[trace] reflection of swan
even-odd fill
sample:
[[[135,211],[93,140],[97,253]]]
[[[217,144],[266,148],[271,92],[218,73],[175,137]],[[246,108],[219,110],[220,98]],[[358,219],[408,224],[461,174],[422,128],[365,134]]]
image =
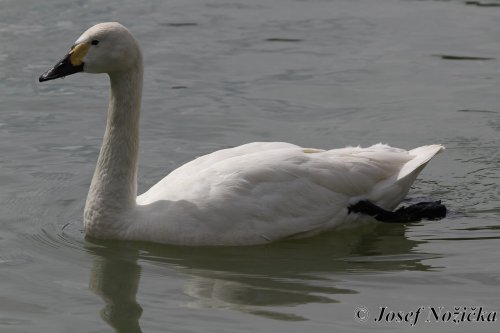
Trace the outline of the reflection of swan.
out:
[[[388,214],[397,214],[385,211],[394,209],[406,195],[414,179],[432,157],[444,148],[439,145],[426,146],[407,151],[380,144],[367,148],[350,148],[327,150],[303,148],[287,143],[252,143],[234,148],[222,150],[199,158],[177,169],[141,196],[137,197],[138,128],[142,88],[143,65],[141,53],[137,43],[128,30],[118,23],[101,23],[87,30],[76,42],[67,56],[54,67],[39,78],[42,82],[82,71],[92,73],[108,73],[111,83],[111,93],[106,132],[87,200],[84,217],[86,233],[92,237],[104,239],[138,240],[187,245],[243,245],[269,243],[276,240],[309,236],[360,220],[367,213],[379,219]],[[358,205],[372,202],[379,206]]]
[[[99,247],[88,246],[88,250],[95,255],[90,288],[106,302],[106,308],[101,312],[104,319],[113,327],[124,327],[127,321],[131,327],[139,320],[140,308],[136,302],[140,268],[136,262],[139,258],[142,264],[147,263],[142,270],[144,289],[154,284],[147,280],[156,278],[164,284],[170,278],[163,276],[172,269],[187,276],[181,290],[191,298],[185,305],[189,308],[203,308],[226,309],[279,320],[291,321],[308,319],[294,309],[299,305],[337,303],[337,296],[356,293],[358,291],[344,287],[352,271],[356,276],[359,271],[378,273],[405,270],[424,271],[430,268],[420,262],[430,255],[414,254],[414,247],[420,243],[404,237],[405,225],[373,228],[369,226],[355,232],[342,231],[338,233],[305,240],[298,240],[256,247],[208,248],[191,248],[140,243],[99,241]],[[157,301],[166,302],[170,299],[184,299],[178,295],[170,295],[171,291],[152,290],[140,296],[145,309],[158,306]],[[148,300],[148,295],[155,295],[154,300]]]
[[[123,333],[140,333],[139,319],[142,313],[142,308],[136,301],[136,296],[138,288],[140,275],[140,268],[136,262],[137,256],[137,251],[124,251],[118,256],[113,256],[113,251],[105,248],[95,248],[91,251],[96,255],[90,279],[89,288],[98,295],[105,301],[106,305],[101,312],[101,317],[118,332]]]

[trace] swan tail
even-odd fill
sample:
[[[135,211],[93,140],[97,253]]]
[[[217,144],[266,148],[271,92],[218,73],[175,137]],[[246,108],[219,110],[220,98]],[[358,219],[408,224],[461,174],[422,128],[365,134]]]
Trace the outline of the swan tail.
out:
[[[419,174],[430,160],[437,154],[445,149],[442,145],[429,145],[416,148],[408,152],[413,158],[404,164],[398,173],[394,176],[378,185],[367,198],[369,200],[385,209],[392,210],[401,202],[408,193],[411,186]]]
[[[410,182],[412,183],[418,175],[430,160],[437,154],[444,150],[444,146],[440,145],[426,145],[428,146],[423,146],[410,150],[408,154],[415,156],[413,159],[408,162],[403,166],[398,174],[397,178],[397,182],[407,181],[407,177],[411,179]]]
[[[397,206],[404,198],[408,193],[410,188],[419,174],[433,157],[445,149],[443,145],[429,145],[416,148],[409,151],[409,154],[414,156],[414,158],[407,162],[401,169],[396,178],[395,184],[395,188],[399,189],[400,192],[396,199],[391,206]]]

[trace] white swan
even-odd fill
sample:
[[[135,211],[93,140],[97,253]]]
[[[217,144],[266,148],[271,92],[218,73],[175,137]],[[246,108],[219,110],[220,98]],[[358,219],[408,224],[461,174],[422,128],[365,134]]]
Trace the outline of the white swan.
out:
[[[383,221],[418,219],[425,216],[401,215],[402,211],[390,212],[402,201],[416,177],[430,159],[444,148],[440,145],[424,146],[408,151],[379,144],[366,148],[355,147],[327,150],[304,148],[288,143],[274,142],[256,142],[202,156],[182,166],[168,175],[142,195],[137,196],[137,170],[139,117],[142,91],[143,67],[141,51],[135,39],[127,29],[118,23],[101,23],[92,27],[81,35],[64,59],[40,77],[40,81],[50,80],[82,71],[90,73],[108,73],[111,85],[107,124],[103,142],[84,211],[85,233],[93,238],[147,241],[183,245],[245,245],[260,244],[293,237],[305,237],[360,221],[369,215]]]

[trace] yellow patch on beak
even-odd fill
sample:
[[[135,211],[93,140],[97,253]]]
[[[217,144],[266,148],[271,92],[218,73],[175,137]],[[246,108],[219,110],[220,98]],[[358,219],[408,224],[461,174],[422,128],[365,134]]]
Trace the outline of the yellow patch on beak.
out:
[[[69,58],[70,61],[73,66],[78,66],[82,64],[83,63],[83,59],[87,53],[90,47],[90,43],[82,43],[74,46],[69,53],[70,57]]]

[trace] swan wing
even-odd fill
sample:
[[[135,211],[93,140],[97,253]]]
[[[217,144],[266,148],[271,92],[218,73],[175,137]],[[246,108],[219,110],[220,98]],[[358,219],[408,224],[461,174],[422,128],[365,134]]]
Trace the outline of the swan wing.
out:
[[[380,144],[366,148],[353,147],[330,150],[311,149],[285,144],[259,144],[237,147],[206,155],[175,170],[147,192],[138,198],[138,205],[148,205],[151,212],[157,202],[169,202],[168,212],[155,214],[164,220],[151,223],[168,223],[174,226],[176,236],[184,234],[182,243],[223,244],[261,243],[289,237],[300,237],[332,229],[346,220],[349,204],[361,199],[367,199],[389,206],[397,205],[407,193],[413,179],[404,166],[419,157],[421,162],[415,162],[415,170],[421,168],[440,148],[423,150],[431,157],[422,158],[404,150]],[[189,230],[197,230],[191,233],[196,240],[189,239]]]
[[[218,163],[234,158],[256,153],[264,153],[271,150],[287,149],[292,148],[300,148],[300,147],[289,143],[281,142],[254,142],[230,148],[219,150],[212,153],[201,156],[189,162],[174,170],[160,181],[143,194],[137,197],[137,204],[146,204],[158,200],[169,198],[178,191],[170,188],[171,184],[180,184],[177,186],[181,186],[186,182],[193,184],[192,176],[199,174],[201,171],[211,167]]]

